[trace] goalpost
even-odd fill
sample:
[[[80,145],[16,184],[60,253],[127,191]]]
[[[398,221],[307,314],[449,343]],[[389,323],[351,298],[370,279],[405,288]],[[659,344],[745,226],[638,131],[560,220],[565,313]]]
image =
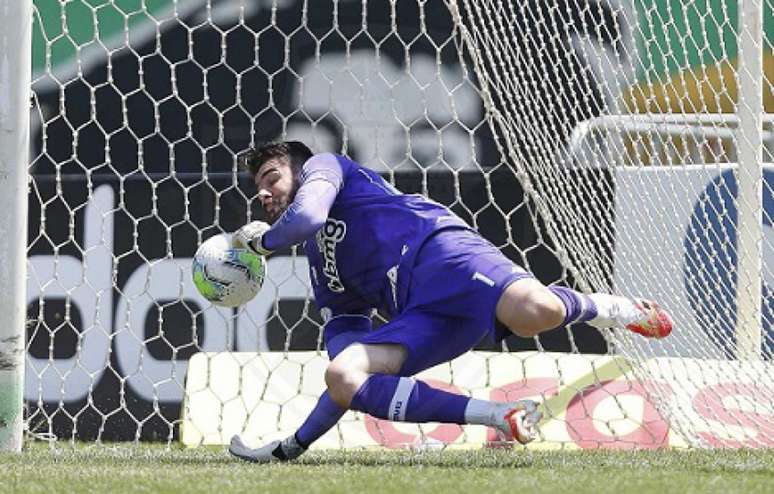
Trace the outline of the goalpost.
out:
[[[738,269],[741,274],[739,284],[744,283],[746,290],[736,290],[738,312],[736,332],[738,358],[753,360],[761,358],[763,338],[762,302],[763,238],[763,156],[762,127],[764,110],[762,97],[764,85],[763,70],[763,0],[747,0],[741,3],[739,18],[739,59],[737,69],[739,93],[738,107],[739,125],[736,139],[739,144],[739,165],[737,171],[737,180],[739,187],[737,206],[739,217],[739,258]]]
[[[0,270],[0,284],[5,290],[0,303],[0,451],[21,451],[23,426],[22,405],[23,392],[25,308],[24,295],[26,280],[27,185],[28,179],[27,171],[29,138],[29,120],[31,23],[22,20],[31,20],[31,1],[0,0],[0,24],[3,28],[0,34],[0,212],[0,255],[2,259]]]
[[[29,434],[72,441],[183,441],[191,445],[217,443],[240,431],[256,443],[291,432],[322,390],[323,349],[320,318],[312,302],[306,259],[294,248],[270,258],[266,285],[254,301],[236,312],[215,308],[199,297],[191,280],[190,259],[200,242],[261,215],[250,181],[237,167],[237,153],[275,137],[303,139],[315,150],[343,153],[378,171],[404,191],[423,193],[453,209],[508,255],[548,283],[655,298],[675,315],[675,334],[660,342],[644,341],[623,332],[577,327],[526,340],[511,337],[502,346],[481,344],[476,351],[426,374],[437,385],[496,400],[532,397],[545,403],[546,418],[537,447],[657,448],[667,446],[774,447],[774,201],[773,52],[774,6],[767,0],[688,1],[677,11],[669,0],[488,1],[242,0],[0,0],[0,22],[14,28],[0,34],[0,207],[0,249],[3,256],[0,286],[13,286],[0,309],[0,448],[20,448],[22,401]],[[350,413],[321,443],[322,447],[381,446],[461,447],[489,442],[486,430],[396,426]],[[26,354],[26,368],[3,370]],[[25,111],[31,79],[32,109]]]

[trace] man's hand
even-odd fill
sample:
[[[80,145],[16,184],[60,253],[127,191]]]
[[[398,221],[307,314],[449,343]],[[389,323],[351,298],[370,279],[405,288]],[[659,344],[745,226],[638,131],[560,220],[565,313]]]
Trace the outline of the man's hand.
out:
[[[254,221],[245,225],[235,232],[232,237],[232,245],[236,248],[244,248],[263,256],[269,256],[273,251],[264,248],[262,240],[264,233],[270,229],[270,225],[261,221]]]
[[[245,445],[239,436],[236,435],[232,437],[229,448],[229,453],[240,459],[256,463],[265,463],[286,461],[295,459],[306,451],[296,440],[294,435],[287,438],[281,441],[273,441],[259,448],[251,449]]]

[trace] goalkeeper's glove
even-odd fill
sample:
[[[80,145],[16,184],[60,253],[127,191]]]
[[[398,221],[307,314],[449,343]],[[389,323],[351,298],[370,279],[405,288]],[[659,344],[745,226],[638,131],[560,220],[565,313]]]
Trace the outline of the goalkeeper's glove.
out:
[[[273,441],[261,447],[254,449],[247,447],[238,435],[232,437],[229,448],[229,453],[241,459],[257,463],[267,463],[293,460],[297,458],[307,450],[299,443],[294,435],[288,437],[281,441]]]
[[[273,251],[266,249],[263,245],[263,235],[270,229],[270,225],[261,221],[253,221],[243,226],[232,235],[232,245],[236,248],[245,248],[257,254],[264,256],[270,255]]]

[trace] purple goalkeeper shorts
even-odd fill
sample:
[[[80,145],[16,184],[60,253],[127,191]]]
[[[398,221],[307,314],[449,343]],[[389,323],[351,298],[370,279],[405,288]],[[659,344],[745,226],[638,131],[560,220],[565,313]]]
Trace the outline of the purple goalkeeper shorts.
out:
[[[404,311],[382,327],[367,333],[357,341],[364,344],[390,343],[403,345],[408,350],[408,356],[399,374],[409,376],[441,363],[449,361],[471,349],[483,339],[494,335],[496,306],[502,293],[512,282],[534,276],[515,264],[490,243],[474,232],[461,229],[447,229],[434,234],[422,245],[410,275],[408,295]]]

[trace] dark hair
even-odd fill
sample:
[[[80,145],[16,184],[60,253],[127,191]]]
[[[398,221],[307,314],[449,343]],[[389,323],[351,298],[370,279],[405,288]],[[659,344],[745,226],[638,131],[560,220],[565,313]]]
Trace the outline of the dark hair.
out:
[[[294,175],[299,173],[304,163],[313,156],[312,152],[306,145],[299,141],[285,141],[283,142],[272,142],[266,143],[256,148],[249,149],[240,155],[238,159],[240,166],[249,172],[252,177],[256,175],[261,165],[274,158],[287,157]]]

